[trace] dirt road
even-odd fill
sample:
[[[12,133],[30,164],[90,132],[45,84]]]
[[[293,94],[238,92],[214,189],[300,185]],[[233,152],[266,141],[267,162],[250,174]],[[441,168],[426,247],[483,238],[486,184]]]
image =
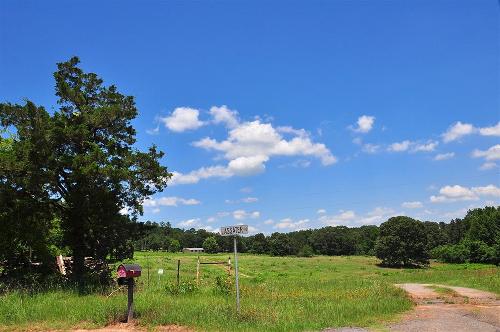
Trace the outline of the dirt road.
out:
[[[397,286],[405,290],[409,295],[417,304],[415,310],[405,315],[402,321],[396,324],[389,326],[390,331],[412,332],[421,331],[454,331],[458,332],[462,331],[467,332],[473,331],[492,332],[500,332],[500,302],[495,294],[483,291],[468,288],[439,285],[419,284],[398,284]]]
[[[447,286],[443,285],[420,284],[407,283],[395,285],[404,289],[417,305],[414,310],[404,315],[399,322],[390,325],[383,329],[396,332],[472,332],[476,331],[487,332],[500,332],[500,301],[496,294],[469,288]],[[322,332],[370,332],[366,329],[351,327],[332,329],[326,329]]]

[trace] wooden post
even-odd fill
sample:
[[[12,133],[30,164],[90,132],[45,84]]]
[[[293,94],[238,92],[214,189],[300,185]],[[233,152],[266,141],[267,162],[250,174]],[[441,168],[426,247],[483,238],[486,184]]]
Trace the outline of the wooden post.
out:
[[[150,262],[148,259],[147,265],[148,263],[147,268],[147,285],[149,289],[150,277]]]
[[[129,278],[128,281],[128,300],[127,319],[127,323],[131,323],[133,319],[133,306],[134,308],[133,301],[134,284],[134,280],[133,278]]]
[[[177,269],[177,287],[179,287],[180,281],[180,260],[178,260]]]
[[[228,275],[231,276],[231,259],[232,258],[228,257]]]
[[[196,275],[196,279],[197,285],[199,285],[199,281],[200,269],[200,258],[198,255],[197,262]]]

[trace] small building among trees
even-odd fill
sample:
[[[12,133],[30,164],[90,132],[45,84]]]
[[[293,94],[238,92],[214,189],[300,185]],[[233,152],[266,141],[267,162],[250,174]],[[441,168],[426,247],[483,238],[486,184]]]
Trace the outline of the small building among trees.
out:
[[[197,253],[204,252],[204,249],[202,248],[183,248],[183,253]]]

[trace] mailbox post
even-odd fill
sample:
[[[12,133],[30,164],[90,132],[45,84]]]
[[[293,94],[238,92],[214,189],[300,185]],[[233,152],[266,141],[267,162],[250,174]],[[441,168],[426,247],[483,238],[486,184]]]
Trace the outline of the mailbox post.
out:
[[[128,285],[128,294],[127,317],[127,323],[131,322],[133,318],[133,308],[134,310],[133,299],[134,285],[135,283],[134,278],[141,276],[141,271],[142,271],[141,267],[137,264],[122,264],[117,268],[118,278],[118,285]]]

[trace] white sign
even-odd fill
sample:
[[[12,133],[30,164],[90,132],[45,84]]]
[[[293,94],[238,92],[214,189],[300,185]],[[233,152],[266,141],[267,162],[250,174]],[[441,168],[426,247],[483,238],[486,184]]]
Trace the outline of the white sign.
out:
[[[158,269],[158,273],[159,275],[163,275],[164,271],[163,269]]]
[[[230,226],[222,227],[220,229],[220,234],[223,236],[228,236],[242,234],[248,234],[248,225],[238,225],[234,226]]]

